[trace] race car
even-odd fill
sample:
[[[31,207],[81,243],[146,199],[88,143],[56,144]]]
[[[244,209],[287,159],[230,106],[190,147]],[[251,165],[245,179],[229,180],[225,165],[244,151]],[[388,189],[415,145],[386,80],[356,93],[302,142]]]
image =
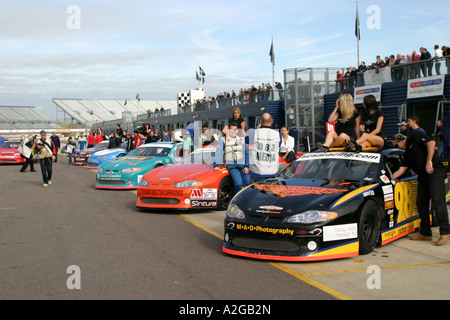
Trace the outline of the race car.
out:
[[[26,159],[22,157],[20,151],[18,150],[21,143],[22,142],[6,141],[0,146],[0,163],[3,164],[22,164],[27,161],[26,160]]]
[[[136,207],[140,208],[161,209],[209,209],[216,208],[220,210],[226,209],[233,195],[233,187],[231,179],[227,170],[223,168],[218,171],[213,170],[214,158],[217,146],[207,146],[195,150],[185,158],[183,158],[179,164],[170,165],[152,170],[143,176],[137,189],[137,194]]]
[[[155,168],[177,162],[181,160],[179,153],[182,148],[182,143],[159,142],[153,143],[145,144],[131,151],[125,156],[108,161],[102,164],[97,171],[95,188],[100,189],[137,189],[139,183],[144,175],[149,171]]]
[[[127,154],[127,150],[120,148],[116,148],[112,149],[107,149],[95,152],[96,153],[91,154],[91,155],[88,159],[86,167],[88,169],[96,169],[104,163],[115,158],[124,156]]]
[[[403,154],[403,150],[392,149],[379,152],[352,153],[343,151],[333,152],[315,152],[303,155],[284,170],[276,177],[253,184],[236,195],[229,205],[225,219],[223,252],[232,255],[259,259],[283,261],[315,261],[344,258],[371,253],[377,244],[385,245],[414,231],[420,224],[416,205],[417,177],[410,171],[397,182],[391,181],[392,173],[399,168]]]
[[[72,164],[76,166],[86,166],[91,155],[96,152],[107,149],[109,144],[109,141],[102,141],[94,146],[94,147],[81,150],[72,154]]]

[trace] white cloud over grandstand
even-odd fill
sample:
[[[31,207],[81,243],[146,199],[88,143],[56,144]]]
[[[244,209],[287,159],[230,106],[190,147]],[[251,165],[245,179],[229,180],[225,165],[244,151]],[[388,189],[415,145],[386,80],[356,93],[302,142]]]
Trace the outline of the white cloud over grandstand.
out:
[[[118,99],[134,99],[138,91],[142,99],[175,99],[177,93],[196,87],[195,72],[200,65],[207,74],[205,86],[206,94],[211,95],[272,81],[272,67],[270,63],[269,52],[272,35],[274,39],[276,66],[276,81],[283,82],[283,69],[299,67],[345,67],[356,64],[355,1],[330,1],[282,0],[275,2],[267,0],[232,1],[191,0],[156,1],[152,0],[99,1],[1,0],[0,8],[0,105],[31,105],[41,107],[45,114],[53,118],[56,110],[51,98]],[[450,10],[445,0],[436,0],[426,7],[422,1],[412,0],[405,5],[404,1],[372,1],[360,0],[361,40],[361,60],[373,63],[377,54],[384,56],[400,53],[409,53],[423,46],[431,50],[434,44],[449,45]],[[371,5],[378,5],[381,11],[381,29],[369,30],[364,22],[370,15],[365,11]],[[66,24],[71,15],[67,10],[73,4],[80,9],[80,29],[69,29]]]

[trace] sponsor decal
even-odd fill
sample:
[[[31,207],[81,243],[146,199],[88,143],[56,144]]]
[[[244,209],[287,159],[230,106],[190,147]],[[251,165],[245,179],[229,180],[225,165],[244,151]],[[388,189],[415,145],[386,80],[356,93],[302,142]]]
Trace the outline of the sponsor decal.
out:
[[[282,235],[288,235],[292,236],[294,234],[294,230],[287,228],[275,228],[259,226],[236,224],[236,230],[253,232],[264,233],[269,233],[275,235],[279,234]]]
[[[385,184],[389,184],[390,182],[389,178],[385,175],[381,175],[383,176],[380,176],[380,178]]]
[[[323,241],[325,242],[332,241],[349,239],[353,239],[358,237],[358,231],[357,224],[355,223],[353,224],[342,225],[330,226],[324,226],[323,229]]]
[[[273,206],[261,206],[258,208],[265,210],[270,210],[268,211],[274,210],[279,211],[283,210],[283,207]]]
[[[386,194],[384,197],[385,202],[394,200],[394,197],[392,193],[390,194]]]
[[[148,189],[144,189],[141,191],[142,195],[151,196],[165,196],[178,197],[182,197],[183,195],[183,191],[181,190],[170,190]]]
[[[215,207],[217,206],[217,202],[215,201],[202,201],[195,200],[191,201],[191,207]]]
[[[194,188],[191,193],[190,198],[192,200],[217,200],[217,189],[211,188],[206,188],[202,189],[202,190],[198,188]]]
[[[271,192],[276,195],[283,197],[293,196],[297,196],[313,194],[318,195],[329,194],[344,193],[348,191],[348,190],[328,188],[315,187],[297,186],[268,185],[253,184],[255,185],[252,185],[256,188],[266,192]]]
[[[385,208],[386,210],[393,209],[394,207],[394,201],[387,201],[389,202],[385,202]]]
[[[369,153],[363,153],[337,152],[331,152],[327,153],[315,153],[305,154],[296,161],[306,161],[318,159],[339,159],[352,160],[369,162],[376,163],[380,163],[381,154]]]
[[[383,192],[385,195],[388,194],[393,193],[393,189],[392,185],[387,185],[389,186],[382,186]]]

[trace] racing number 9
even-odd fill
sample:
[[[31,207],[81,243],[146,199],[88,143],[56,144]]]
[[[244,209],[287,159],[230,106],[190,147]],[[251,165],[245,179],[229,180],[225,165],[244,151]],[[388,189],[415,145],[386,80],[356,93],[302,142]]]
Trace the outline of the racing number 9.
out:
[[[413,187],[411,181],[402,182],[396,183],[395,188],[395,206],[399,213],[397,220],[397,224],[413,216]]]

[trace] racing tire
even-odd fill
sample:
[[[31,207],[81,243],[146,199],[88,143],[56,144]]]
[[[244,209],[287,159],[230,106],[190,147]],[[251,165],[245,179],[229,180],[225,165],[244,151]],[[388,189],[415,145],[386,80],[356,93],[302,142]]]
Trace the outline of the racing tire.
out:
[[[233,196],[233,186],[231,178],[228,176],[221,180],[218,191],[218,197],[217,210],[226,210]]]
[[[358,229],[359,251],[360,254],[363,255],[371,253],[374,249],[378,241],[380,233],[381,215],[379,207],[377,203],[372,200],[367,201],[362,210],[359,220]]]

